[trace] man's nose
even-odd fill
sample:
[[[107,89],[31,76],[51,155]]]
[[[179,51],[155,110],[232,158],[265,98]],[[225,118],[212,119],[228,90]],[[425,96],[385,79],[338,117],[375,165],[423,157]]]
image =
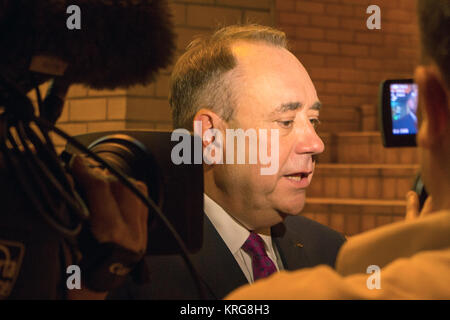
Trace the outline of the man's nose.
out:
[[[322,153],[324,150],[324,143],[318,135],[315,129],[312,124],[308,121],[307,125],[297,129],[297,141],[295,147],[295,153],[300,154],[309,154],[313,155]]]

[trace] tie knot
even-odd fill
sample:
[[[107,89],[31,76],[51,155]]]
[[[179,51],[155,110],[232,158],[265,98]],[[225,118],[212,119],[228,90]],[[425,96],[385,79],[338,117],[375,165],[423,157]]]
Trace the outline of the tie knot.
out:
[[[264,245],[264,241],[263,240],[258,234],[251,232],[249,236],[242,246],[242,248],[252,256],[267,256]]]

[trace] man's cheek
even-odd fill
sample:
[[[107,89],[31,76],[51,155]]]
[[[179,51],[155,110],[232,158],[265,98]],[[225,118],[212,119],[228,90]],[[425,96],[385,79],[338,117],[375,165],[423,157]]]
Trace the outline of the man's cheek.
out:
[[[310,174],[308,178],[309,178],[309,182],[311,182],[312,179],[315,172],[316,163],[314,160],[312,167],[312,173]]]
[[[249,187],[254,192],[252,193],[256,196],[268,197],[266,196],[274,193],[277,189],[277,175],[261,175],[261,166],[255,166],[255,168],[252,168],[251,173],[248,177]]]

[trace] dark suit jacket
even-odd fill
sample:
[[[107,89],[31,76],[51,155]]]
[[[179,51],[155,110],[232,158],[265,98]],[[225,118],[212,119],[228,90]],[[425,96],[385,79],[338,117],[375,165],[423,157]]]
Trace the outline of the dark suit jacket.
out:
[[[272,238],[282,260],[283,265],[286,270],[292,270],[324,264],[334,267],[337,252],[345,240],[342,235],[316,222],[301,216],[287,217],[285,222],[272,228]],[[195,284],[183,259],[177,255],[169,255],[165,256],[147,256],[146,260],[150,273],[150,283],[143,285],[137,285],[130,280],[122,287],[110,293],[107,299],[198,299],[199,297]],[[205,214],[204,225],[204,234],[203,245],[199,252],[190,255],[194,265],[198,271],[206,291],[207,299],[221,299],[233,290],[248,283],[237,262],[210,221]]]
[[[417,124],[416,120],[412,117],[410,113],[408,113],[408,114],[404,116],[396,121],[394,121],[394,128],[397,129],[402,129],[406,128],[409,130],[409,134],[416,133],[417,131]]]

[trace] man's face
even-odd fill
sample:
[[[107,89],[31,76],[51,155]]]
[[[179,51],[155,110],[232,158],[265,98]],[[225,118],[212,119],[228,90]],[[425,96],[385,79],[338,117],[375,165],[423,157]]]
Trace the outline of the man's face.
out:
[[[232,49],[238,61],[233,82],[237,103],[233,117],[226,125],[231,129],[256,129],[266,129],[270,133],[272,129],[277,129],[279,133],[278,145],[279,151],[279,158],[278,172],[272,175],[261,175],[261,167],[269,167],[269,165],[253,164],[216,165],[214,175],[216,184],[226,196],[224,200],[229,213],[248,229],[253,230],[270,227],[282,221],[285,216],[298,214],[304,207],[306,189],[312,178],[315,165],[312,156],[323,152],[324,145],[314,129],[318,122],[320,104],[313,83],[301,63],[288,50],[263,44],[253,44],[241,42],[234,45]],[[268,134],[268,155],[274,149]]]
[[[417,94],[412,93],[410,98],[408,99],[407,104],[409,111],[415,115],[416,115],[417,111],[418,100],[417,99]]]
[[[442,77],[438,68],[434,65],[416,67],[415,80],[418,85],[419,91],[418,96],[419,100],[418,117],[418,132],[416,136],[419,154],[422,178],[428,192],[433,198],[433,210],[448,209],[449,205],[448,201],[450,174],[450,131],[449,92],[446,84],[442,81]]]

